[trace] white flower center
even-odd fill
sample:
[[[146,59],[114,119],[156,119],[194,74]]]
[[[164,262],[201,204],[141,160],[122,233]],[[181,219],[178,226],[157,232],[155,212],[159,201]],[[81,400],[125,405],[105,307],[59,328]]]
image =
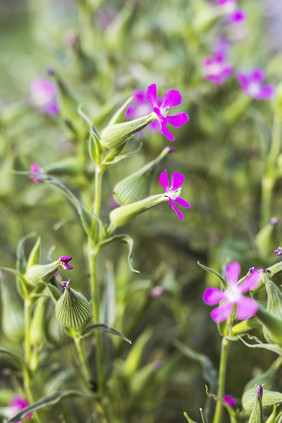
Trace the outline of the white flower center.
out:
[[[206,73],[209,74],[219,76],[222,71],[222,65],[218,63],[212,63],[208,65],[207,64],[207,69]]]
[[[227,298],[231,303],[235,303],[240,299],[241,295],[241,293],[238,287],[239,286],[233,285],[229,285],[225,292]]]
[[[259,93],[260,89],[260,85],[259,84],[255,82],[251,82],[248,86],[248,92],[251,96],[255,96]]]
[[[175,190],[170,190],[167,192],[167,196],[173,200],[175,200],[180,196],[181,192],[182,187],[181,189],[181,187]]]

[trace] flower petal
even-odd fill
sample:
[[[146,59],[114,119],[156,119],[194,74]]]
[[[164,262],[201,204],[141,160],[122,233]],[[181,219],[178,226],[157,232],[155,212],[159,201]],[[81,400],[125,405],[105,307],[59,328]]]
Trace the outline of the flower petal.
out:
[[[234,285],[238,282],[239,277],[240,273],[240,264],[237,262],[233,262],[227,266],[226,271],[226,277],[229,284]]]
[[[180,197],[179,197],[175,199],[175,202],[186,208],[190,208],[191,206],[187,201]]]
[[[259,307],[258,303],[254,300],[246,297],[245,296],[241,296],[239,300],[238,300],[236,304],[237,306],[236,317],[240,320],[244,320],[249,318],[253,316],[257,311]]]
[[[249,78],[248,74],[242,71],[239,71],[237,74],[237,79],[240,84],[242,87],[243,88],[247,88],[250,81]]]
[[[203,300],[206,304],[210,305],[214,305],[226,299],[224,292],[216,288],[207,288],[204,292],[203,296]]]
[[[252,271],[252,272],[238,287],[241,293],[243,293],[251,290],[256,288],[259,284],[262,276],[261,272],[258,270],[256,269]]]
[[[252,81],[259,83],[262,83],[265,78],[265,74],[263,70],[259,68],[255,68],[251,73],[251,77]]]
[[[157,87],[155,83],[153,84],[152,84],[147,88],[146,95],[147,100],[151,103],[153,107],[158,107],[157,98]]]
[[[159,120],[160,125],[161,127],[161,131],[163,135],[167,137],[170,141],[174,141],[175,139],[172,133],[166,128],[166,124],[162,121]]]
[[[221,322],[227,319],[230,315],[232,311],[233,305],[231,302],[227,301],[226,302],[220,305],[214,309],[212,311],[210,314],[215,323]]]
[[[168,178],[167,171],[165,168],[164,170],[161,174],[159,178],[159,182],[164,188],[167,193],[169,190],[169,182]]]
[[[176,190],[182,186],[185,180],[185,179],[184,175],[183,175],[178,172],[173,172],[171,178],[171,184],[169,188],[171,191],[175,191]]]
[[[259,100],[267,100],[273,98],[275,94],[275,89],[274,85],[270,84],[269,84],[261,87],[260,92],[257,94],[256,99]]]
[[[240,23],[246,20],[246,12],[242,9],[237,9],[232,13],[228,15],[228,18],[231,22],[236,23]]]
[[[189,116],[185,113],[179,113],[176,115],[167,116],[167,122],[170,124],[175,127],[180,127],[186,123],[189,119]]]
[[[182,98],[178,90],[170,90],[165,94],[164,99],[162,103],[160,108],[162,109],[165,108],[169,108],[181,104]]]
[[[171,206],[176,213],[178,217],[182,220],[184,220],[184,217],[180,211],[179,211],[174,203],[174,201],[170,198],[168,197],[169,202]]]

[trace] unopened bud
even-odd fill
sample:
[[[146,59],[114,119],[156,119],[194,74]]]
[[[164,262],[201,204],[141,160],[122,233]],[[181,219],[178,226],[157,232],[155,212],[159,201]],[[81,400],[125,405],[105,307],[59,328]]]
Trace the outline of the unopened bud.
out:
[[[86,323],[90,316],[90,305],[87,299],[80,293],[70,288],[70,279],[64,289],[64,293],[61,297],[56,304],[55,313],[58,320],[64,327],[69,328],[76,328]]]

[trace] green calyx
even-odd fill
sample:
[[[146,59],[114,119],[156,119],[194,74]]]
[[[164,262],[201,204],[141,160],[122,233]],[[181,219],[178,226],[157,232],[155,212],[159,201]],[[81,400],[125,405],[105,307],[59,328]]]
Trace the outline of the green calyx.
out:
[[[76,328],[82,325],[87,322],[90,316],[90,305],[87,299],[80,293],[67,286],[63,294],[56,304],[55,311],[56,317],[61,324],[66,328]]]
[[[167,154],[171,152],[171,147],[166,147],[156,159],[150,162],[144,166],[136,172],[132,174],[128,177],[118,182],[114,188],[113,194],[117,202],[123,205],[130,204],[141,200],[149,196],[150,189],[152,180],[152,176],[156,168],[159,164],[166,156]]]
[[[151,114],[128,122],[120,123],[111,125],[105,128],[102,132],[101,137],[101,141],[102,145],[103,145],[109,149],[115,149],[122,146],[136,133],[143,129],[149,124],[155,121],[157,117],[155,113],[151,113]]]
[[[119,207],[113,210],[110,214],[110,220],[113,225],[117,227],[125,225],[129,221],[136,216],[150,209],[163,202],[167,201],[167,198],[162,194],[157,194],[159,195],[154,195],[137,202]]]
[[[53,275],[54,276],[57,271],[62,267],[62,264],[58,261],[56,261],[49,264],[43,265],[35,265],[28,268],[24,276],[29,284],[33,285],[33,286],[37,284],[42,280],[47,283]]]

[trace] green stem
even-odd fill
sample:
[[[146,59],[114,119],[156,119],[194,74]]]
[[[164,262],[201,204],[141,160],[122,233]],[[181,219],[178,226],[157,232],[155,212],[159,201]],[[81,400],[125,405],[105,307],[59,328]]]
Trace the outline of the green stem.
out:
[[[223,398],[225,390],[226,367],[227,363],[227,354],[228,350],[229,342],[226,338],[223,337],[222,341],[221,350],[221,354],[219,372],[219,380],[217,396],[220,398]],[[214,416],[213,423],[220,423],[222,410],[222,403],[221,401],[217,401],[215,412]]]
[[[91,379],[91,375],[89,370],[83,348],[82,347],[81,340],[80,336],[76,334],[74,338],[75,344],[79,357],[82,367],[85,379],[88,381],[92,380]]]
[[[31,358],[31,344],[30,329],[31,325],[30,310],[30,302],[29,298],[26,298],[24,304],[24,311],[25,331],[25,340],[24,344],[25,348],[25,359],[28,365],[30,364]]]
[[[281,117],[274,116],[273,123],[272,134],[272,138],[271,145],[268,157],[268,164],[274,166],[280,153],[281,147],[281,138],[282,122],[280,118]]]

